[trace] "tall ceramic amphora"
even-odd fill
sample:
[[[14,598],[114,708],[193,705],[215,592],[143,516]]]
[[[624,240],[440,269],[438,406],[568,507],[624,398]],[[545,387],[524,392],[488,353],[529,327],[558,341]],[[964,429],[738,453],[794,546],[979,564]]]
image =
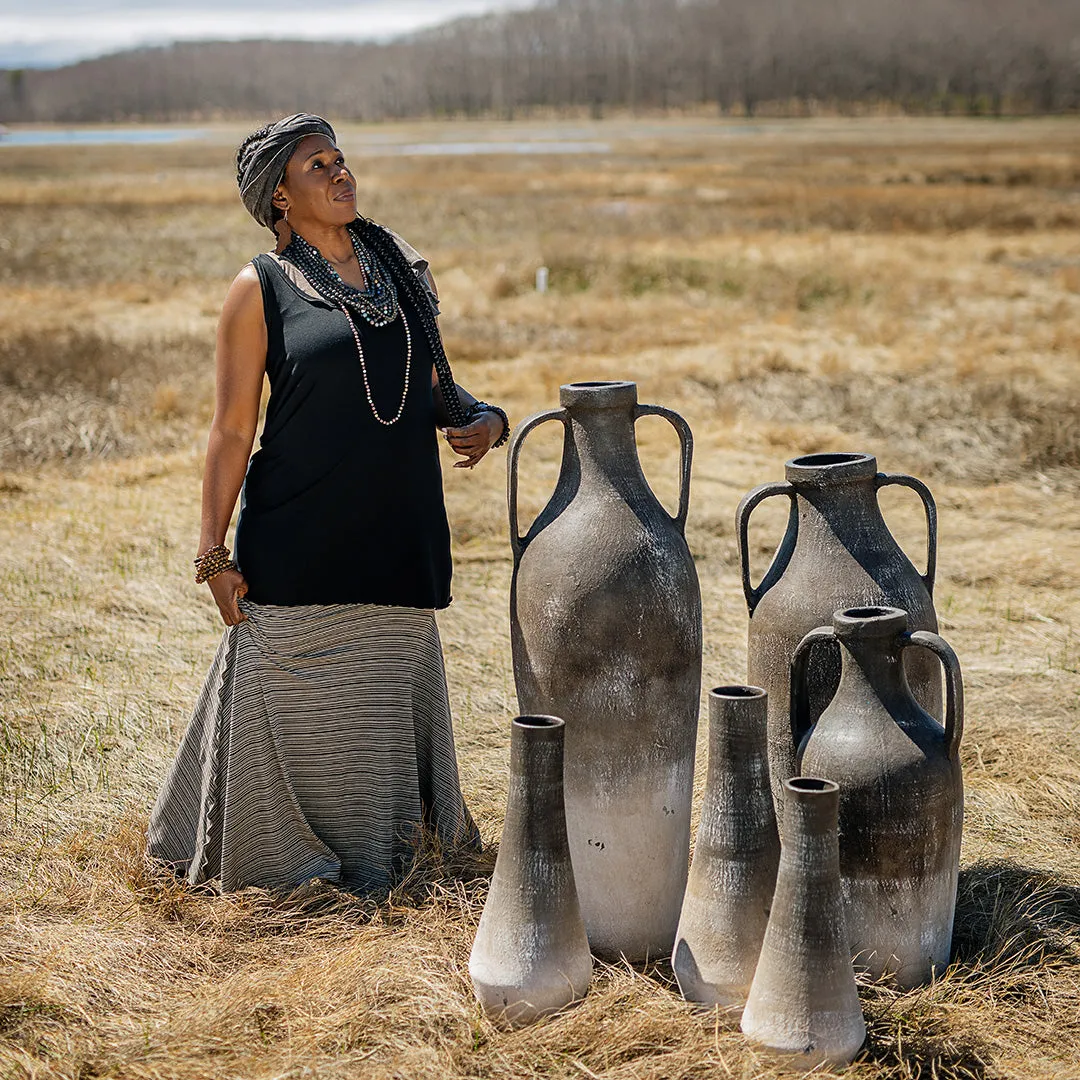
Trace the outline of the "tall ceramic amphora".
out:
[[[558,1010],[585,996],[591,978],[592,960],[578,903],[566,832],[563,797],[564,722],[551,716],[520,716],[512,722],[510,780],[506,816],[491,886],[470,956],[469,971],[477,997],[488,1015],[509,1026],[521,1026]]]
[[[745,495],[736,513],[744,592],[750,616],[748,635],[748,682],[765,688],[769,702],[768,727],[771,785],[782,834],[784,781],[796,773],[789,714],[791,661],[798,644],[810,630],[829,623],[835,610],[861,605],[889,605],[908,611],[911,629],[937,631],[937,620],[932,599],[937,551],[937,516],[934,498],[925,484],[911,476],[878,472],[875,457],[864,453],[828,453],[797,457],[785,463],[785,481],[762,485]],[[925,505],[928,531],[928,567],[921,575],[899,547],[882,517],[876,492],[888,485],[906,486],[917,492]],[[756,587],[750,581],[748,525],[752,511],[763,499],[781,495],[791,502],[787,528],[768,571]],[[935,659],[913,650],[905,660],[911,689],[923,707],[936,714],[940,710],[941,692],[940,670]],[[839,658],[834,648],[821,644],[809,675],[810,714],[816,718],[834,694],[839,678]]]
[[[734,1009],[745,1004],[765,933],[775,887],[780,847],[769,782],[765,735],[766,695],[759,687],[722,685],[709,693],[709,758],[704,800],[671,964],[686,1000]]]
[[[639,405],[634,382],[581,382],[560,387],[561,408],[533,416],[519,426],[508,449],[508,499],[514,564],[510,613],[514,671],[521,712],[557,714],[566,720],[565,780],[567,824],[579,898],[591,946],[597,954],[638,959],[671,955],[687,875],[691,800],[701,672],[701,599],[694,563],[684,538],[693,440],[687,423],[675,413],[655,405]],[[563,423],[564,441],[560,476],[552,497],[524,536],[519,534],[517,506],[518,460],[524,439],[533,428],[550,419]],[[681,490],[677,515],[669,515],[646,483],[637,454],[634,423],[642,415],[661,415],[677,429],[681,440]]]
[[[888,973],[902,989],[928,982],[935,967],[944,967],[949,962],[956,900],[963,813],[963,793],[959,748],[963,730],[963,687],[957,655],[941,637],[928,631],[907,632],[907,614],[894,608],[866,607],[836,612],[831,625],[809,633],[797,650],[792,668],[792,705],[794,736],[802,741],[797,758],[802,771],[832,776],[840,785],[840,863],[849,932],[857,964],[879,977]],[[946,675],[946,707],[942,725],[917,703],[907,682],[905,657],[918,653],[943,664]],[[843,671],[835,696],[815,723],[811,719],[806,687],[811,683],[816,643],[839,642]]]

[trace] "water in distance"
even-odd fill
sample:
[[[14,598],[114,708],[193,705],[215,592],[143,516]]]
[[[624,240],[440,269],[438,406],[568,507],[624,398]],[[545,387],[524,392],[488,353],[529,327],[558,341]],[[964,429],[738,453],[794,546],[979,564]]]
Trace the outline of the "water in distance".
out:
[[[41,128],[6,129],[0,126],[0,146],[106,145],[113,144],[168,143],[201,138],[206,133],[197,129],[165,128],[158,129],[134,127],[79,129]]]

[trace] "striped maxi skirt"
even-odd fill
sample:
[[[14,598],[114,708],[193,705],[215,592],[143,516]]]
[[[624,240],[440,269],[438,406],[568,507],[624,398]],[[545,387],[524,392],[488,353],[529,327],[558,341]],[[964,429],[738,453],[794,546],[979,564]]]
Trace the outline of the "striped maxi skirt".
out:
[[[177,754],[149,819],[148,854],[170,865],[191,884],[218,880],[224,892],[248,886],[287,888],[316,877],[363,890],[383,890],[406,868],[424,829],[433,831],[445,846],[479,846],[479,836],[461,794],[439,635],[432,610],[355,604],[284,607],[240,602],[247,620],[225,631]]]

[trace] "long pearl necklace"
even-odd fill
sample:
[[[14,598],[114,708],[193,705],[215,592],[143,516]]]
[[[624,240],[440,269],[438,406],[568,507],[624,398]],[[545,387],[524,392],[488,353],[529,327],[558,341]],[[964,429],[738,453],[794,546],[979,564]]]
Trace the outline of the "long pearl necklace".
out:
[[[404,383],[400,405],[394,417],[388,420],[380,416],[373,399],[364,353],[358,329],[347,307],[343,304],[338,305],[346,317],[353,335],[360,363],[363,381],[368,402],[375,419],[384,426],[391,426],[401,418],[405,406],[409,385],[412,354],[412,342],[410,330],[403,307],[399,307],[399,313],[404,327],[407,345],[404,378]]]
[[[412,354],[411,332],[392,277],[360,240],[355,229],[348,228],[355,257],[365,280],[365,289],[358,289],[344,281],[333,266],[320,251],[295,232],[282,254],[296,265],[321,295],[335,303],[345,315],[351,329],[358,355],[367,399],[375,419],[383,426],[391,426],[401,418],[405,407],[409,385]],[[380,328],[390,324],[400,315],[404,327],[407,345],[402,400],[394,417],[388,421],[379,414],[374,401],[361,340],[353,315],[357,314],[373,327]]]

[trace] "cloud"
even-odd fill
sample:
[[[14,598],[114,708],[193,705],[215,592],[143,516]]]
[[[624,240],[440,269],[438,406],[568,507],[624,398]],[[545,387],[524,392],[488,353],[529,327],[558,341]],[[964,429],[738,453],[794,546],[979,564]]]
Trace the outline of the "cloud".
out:
[[[387,38],[466,15],[531,6],[532,0],[359,0],[331,7],[315,3],[298,14],[297,0],[226,0],[212,7],[166,7],[143,0],[115,0],[109,5],[86,0],[47,0],[28,11],[26,0],[0,0],[0,64],[7,66],[41,66],[65,63],[122,49],[187,40],[237,40],[255,38],[319,40],[357,40]]]

